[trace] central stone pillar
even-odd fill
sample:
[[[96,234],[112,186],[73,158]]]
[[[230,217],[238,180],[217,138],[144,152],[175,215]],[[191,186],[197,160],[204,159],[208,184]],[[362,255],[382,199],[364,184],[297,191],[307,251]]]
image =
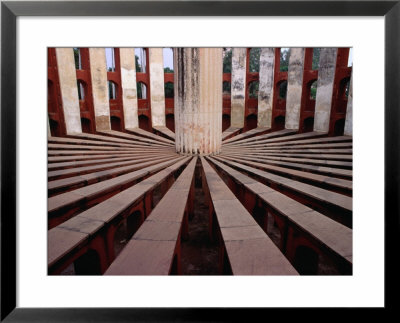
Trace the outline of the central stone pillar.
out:
[[[203,155],[214,154],[218,154],[221,148],[222,128],[222,48],[174,48],[174,52],[175,120],[176,152],[183,154],[199,154]]]

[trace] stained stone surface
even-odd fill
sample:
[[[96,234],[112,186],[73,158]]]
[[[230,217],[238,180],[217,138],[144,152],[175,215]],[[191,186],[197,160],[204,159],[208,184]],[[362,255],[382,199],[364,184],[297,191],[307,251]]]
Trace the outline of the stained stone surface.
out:
[[[205,155],[219,153],[221,148],[222,120],[222,48],[174,48],[174,64],[175,68],[174,81],[176,90],[175,97],[175,123],[176,151],[183,154],[200,154]]]
[[[110,117],[110,110],[108,93],[107,70],[106,65],[106,61],[105,48],[89,48],[90,64],[91,75],[92,85],[93,103],[94,107],[95,119],[96,130],[100,131],[103,130],[111,130]]]
[[[329,126],[330,114],[332,102],[332,96],[334,83],[335,71],[337,52],[337,48],[322,48],[320,54],[320,58],[318,74],[317,89],[316,101],[315,106],[314,127],[314,131],[327,132],[329,131]]]
[[[78,95],[77,83],[75,66],[73,48],[56,48],[57,63],[60,86],[62,103],[67,134],[80,133],[82,132],[80,115],[80,109]]]
[[[290,51],[288,73],[287,98],[286,102],[286,106],[285,129],[299,129],[300,112],[302,91],[303,74],[304,66],[304,62],[305,48],[291,48]]]

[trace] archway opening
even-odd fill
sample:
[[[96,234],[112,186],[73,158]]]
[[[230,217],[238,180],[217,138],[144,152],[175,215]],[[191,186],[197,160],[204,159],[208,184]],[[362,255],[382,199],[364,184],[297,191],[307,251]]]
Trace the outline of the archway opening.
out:
[[[85,83],[83,81],[79,80],[77,81],[78,97],[80,101],[84,101],[85,99]]]
[[[137,85],[137,98],[140,99],[147,99],[147,85],[142,82],[138,82]]]
[[[175,132],[175,125],[174,118],[174,114],[167,114],[166,117],[166,127],[173,132]]]
[[[231,121],[230,115],[226,114],[223,114],[222,119],[222,132],[223,132],[230,127]]]
[[[309,117],[305,119],[303,125],[303,132],[311,132],[313,131],[314,123],[314,119],[313,117]]]
[[[117,99],[117,95],[118,95],[117,91],[117,87],[116,83],[115,83],[112,81],[108,81],[109,97],[110,100],[115,99]]]
[[[81,118],[81,120],[82,132],[87,133],[92,133],[91,123],[90,119],[86,118]]]
[[[119,117],[115,116],[111,116],[110,118],[111,124],[111,129],[117,131],[122,131],[121,123],[121,119]]]
[[[139,128],[144,129],[142,130],[151,131],[150,122],[149,118],[145,115],[140,115],[138,118],[139,124]]]
[[[50,128],[51,136],[60,136],[60,132],[59,123],[56,121],[52,119],[49,119]]]
[[[224,81],[223,84],[223,96],[227,96],[230,97],[231,95],[231,83],[227,81]]]
[[[244,131],[248,131],[257,127],[257,115],[253,114],[251,114],[246,117],[246,124],[245,126],[246,130]]]
[[[286,100],[287,92],[287,82],[285,79],[277,84],[278,88],[278,98],[282,100]]]
[[[311,83],[309,83],[310,92],[309,99],[312,100],[316,100],[317,92],[317,80],[316,80]]]
[[[248,88],[248,97],[251,99],[257,99],[258,97],[259,85],[259,81],[253,81],[249,83]]]
[[[285,127],[285,117],[283,116],[277,116],[274,120],[274,131],[283,130]]]
[[[336,121],[334,127],[334,136],[342,136],[344,132],[345,120],[346,119],[340,119]]]
[[[167,82],[164,84],[165,98],[174,98],[174,84],[171,82]]]

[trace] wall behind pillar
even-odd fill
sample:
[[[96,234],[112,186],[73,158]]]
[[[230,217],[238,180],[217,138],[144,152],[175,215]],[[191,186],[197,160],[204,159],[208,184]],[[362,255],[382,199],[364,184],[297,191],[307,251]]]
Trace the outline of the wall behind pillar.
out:
[[[105,48],[89,48],[90,63],[92,84],[92,89],[94,110],[95,116],[96,130],[98,131],[111,129],[110,118],[110,113],[109,100],[108,89],[107,74],[106,63]]]
[[[233,48],[232,55],[232,69],[231,73],[232,77],[231,84],[231,127],[244,128],[245,101],[246,81],[246,58],[247,48]]]
[[[166,126],[165,113],[165,98],[164,87],[163,48],[149,48],[150,80],[151,111],[152,117],[152,126]]]
[[[136,76],[135,57],[135,53],[134,48],[120,48],[121,81],[122,89],[122,97],[124,116],[124,121],[126,129],[138,127],[138,115],[137,92]]]
[[[291,48],[290,51],[288,73],[287,92],[286,105],[285,128],[288,129],[299,129],[300,111],[301,105],[302,87],[303,77],[305,48]]]
[[[259,83],[258,106],[258,127],[265,127],[270,128],[271,126],[272,111],[273,101],[274,73],[275,53],[274,48],[262,48],[260,58]]]
[[[317,91],[315,107],[314,126],[314,131],[325,132],[329,132],[329,126],[330,116],[332,105],[332,98],[334,82],[335,72],[337,53],[337,48],[322,48],[320,54],[319,68],[318,72]]]
[[[352,136],[353,125],[352,110],[352,103],[353,99],[352,95],[353,89],[352,91],[353,85],[353,78],[351,74],[350,83],[347,106],[345,123],[344,130],[344,135]]]
[[[61,96],[63,107],[63,111],[67,134],[80,133],[82,132],[79,101],[78,94],[76,74],[74,57],[73,48],[56,48],[57,65],[60,84]]]

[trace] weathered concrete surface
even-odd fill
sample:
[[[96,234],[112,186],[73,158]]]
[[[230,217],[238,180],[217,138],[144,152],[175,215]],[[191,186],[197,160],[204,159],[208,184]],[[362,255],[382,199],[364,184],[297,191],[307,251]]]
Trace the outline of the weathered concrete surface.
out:
[[[231,127],[244,128],[245,99],[246,81],[246,56],[247,48],[233,48],[232,53],[232,70],[231,74],[232,78],[231,85]]]
[[[299,129],[300,111],[301,105],[302,87],[303,77],[305,48],[291,48],[290,51],[288,73],[287,97],[286,104],[285,129]]]
[[[48,119],[48,137],[51,137],[51,131],[50,127],[49,118]]]
[[[108,91],[107,74],[106,63],[105,48],[89,48],[90,64],[91,72],[92,88],[96,130],[111,130],[110,118],[110,114],[109,99]]]
[[[259,83],[258,108],[258,127],[262,127],[271,128],[272,109],[273,101],[274,72],[274,65],[275,57],[274,48],[262,48],[260,58]]]
[[[174,78],[174,82],[176,90],[175,95],[175,123],[176,151],[185,154],[210,154],[219,153],[221,148],[222,120],[222,48],[174,48],[174,63],[175,69]]]
[[[352,136],[353,124],[352,113],[353,89],[352,90],[353,86],[352,76],[351,74],[350,83],[348,98],[346,113],[345,125],[344,130],[344,135]]]
[[[137,93],[136,76],[135,59],[135,55],[134,48],[120,48],[121,81],[122,91],[122,97],[124,117],[124,123],[126,129],[130,128],[134,128],[138,127],[138,116]]]
[[[73,49],[71,48],[56,48],[57,63],[60,85],[62,103],[67,134],[82,133],[79,102],[77,84],[76,73]]]
[[[149,48],[150,75],[151,110],[152,118],[152,126],[166,126],[165,113],[165,105],[164,82],[163,55],[163,48]]]
[[[329,127],[330,115],[332,104],[332,97],[335,73],[336,62],[337,54],[337,48],[321,48],[319,65],[317,87],[317,91],[315,107],[314,126],[314,131],[325,132],[329,132]]]

